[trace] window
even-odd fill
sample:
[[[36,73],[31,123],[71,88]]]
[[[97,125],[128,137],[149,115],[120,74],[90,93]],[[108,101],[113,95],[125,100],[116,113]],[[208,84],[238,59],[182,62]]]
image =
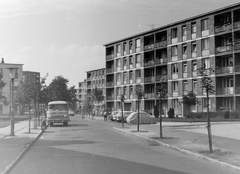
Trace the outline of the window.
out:
[[[136,48],[139,48],[141,45],[140,38],[138,39],[136,39]]]
[[[197,62],[198,61],[194,60],[192,62],[192,69],[193,71],[197,71]]]
[[[187,54],[187,44],[183,44],[182,47],[182,52],[183,50],[182,54]]]
[[[127,66],[127,58],[124,58],[123,61],[123,66]]]
[[[172,56],[177,56],[177,46],[173,46],[172,48],[171,46]]]
[[[204,19],[201,21],[201,25],[202,31],[207,30],[208,30],[208,19]]]
[[[206,69],[210,68],[210,62],[209,58],[204,58],[206,59],[202,59],[202,64],[204,69]]]
[[[203,106],[206,110],[207,106],[208,104],[210,109],[210,101],[209,103],[210,99],[207,101],[207,98],[203,98]]]
[[[121,66],[120,59],[117,59],[116,62],[117,67],[120,67]]]
[[[173,99],[172,102],[172,106],[174,109],[178,108],[178,99]]]
[[[121,73],[117,73],[117,81],[120,82],[121,80]]]
[[[173,28],[172,31],[172,39],[177,38],[177,28]]]
[[[178,91],[178,81],[174,81],[173,84],[173,91]]]
[[[133,75],[131,70],[129,73],[129,80],[132,80]]]
[[[209,48],[209,39],[207,37],[206,39],[202,39],[202,50],[210,49]]]
[[[117,96],[121,94],[121,89],[122,88],[118,87],[116,89]]]
[[[196,52],[197,50],[196,42],[194,42],[196,41],[192,42],[192,52]]]
[[[141,62],[140,54],[137,54],[136,57],[136,62],[139,63]]]
[[[119,43],[117,46],[117,53],[120,53],[121,51],[121,45]]]
[[[125,87],[127,86],[123,87],[123,95],[126,95],[127,93],[127,87]]]
[[[124,76],[123,79],[125,82],[127,79],[127,73],[125,71],[123,75]]]
[[[130,41],[129,43],[129,47],[130,53],[132,51],[133,47],[132,41]]]
[[[174,64],[172,64],[172,73],[178,73],[178,64],[176,63]]]
[[[188,86],[186,85],[188,85],[187,80],[184,80],[183,83],[183,90],[186,91],[188,90]]]
[[[195,33],[196,33],[196,22],[192,22],[191,27],[192,34]]]
[[[183,62],[183,72],[186,73],[187,71],[187,62]]]
[[[126,43],[123,43],[123,52],[127,51],[126,50]]]
[[[1,67],[0,76],[2,79],[3,77],[3,69]]]
[[[187,31],[186,26],[185,24],[183,27],[182,25],[182,36],[186,36],[187,35]]]
[[[194,79],[193,82],[193,91],[197,91],[197,80]]]
[[[141,70],[137,69],[139,70],[136,70],[136,78],[141,78]]]

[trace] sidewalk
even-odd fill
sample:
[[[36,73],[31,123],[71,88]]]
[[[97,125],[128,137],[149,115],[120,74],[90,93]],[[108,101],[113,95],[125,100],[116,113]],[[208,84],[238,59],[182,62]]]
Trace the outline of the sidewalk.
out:
[[[163,137],[165,138],[160,139],[160,131],[159,124],[149,125],[140,125],[140,129],[141,130],[137,131],[137,125],[130,125],[126,123],[123,129],[120,124],[119,127],[114,127],[116,130],[134,135],[145,139],[148,141],[149,145],[162,146],[176,150],[186,154],[194,155],[198,158],[204,159],[221,165],[236,170],[240,170],[240,122],[230,122],[212,123],[211,129],[212,131],[213,153],[209,155],[209,149],[208,136],[207,132],[206,123],[189,123],[163,122]]]
[[[15,130],[15,136],[9,136],[10,132],[10,126],[0,128],[0,174],[6,174],[11,168],[21,157],[28,149],[35,140],[40,136],[41,136],[41,131],[40,126],[36,129],[31,128],[30,133],[29,132],[29,122],[27,121],[19,121],[21,122],[15,123],[15,127],[14,132]]]

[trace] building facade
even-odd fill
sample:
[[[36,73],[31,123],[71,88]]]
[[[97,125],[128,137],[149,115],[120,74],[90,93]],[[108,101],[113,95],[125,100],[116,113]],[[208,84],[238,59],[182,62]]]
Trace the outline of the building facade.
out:
[[[104,90],[103,91],[104,100],[100,103],[94,102],[93,105],[94,105],[94,109],[100,112],[102,112],[103,109],[105,109],[105,102],[106,98],[105,89],[105,68],[100,68],[102,69],[97,69],[89,71],[87,71],[87,77],[86,81],[87,85],[87,97],[90,97],[92,93],[92,90],[96,88]]]
[[[79,108],[81,110],[83,107],[85,99],[86,101],[87,91],[87,83],[85,79],[83,82],[79,82],[78,84],[78,88],[76,93],[76,97],[78,101],[77,104],[77,108]]]
[[[14,93],[18,90],[18,86],[21,82],[23,74],[22,68],[23,64],[19,64],[5,63],[4,59],[2,57],[2,60],[0,64],[0,71],[1,79],[5,84],[5,85],[2,90],[2,95],[5,97],[2,99],[0,99],[0,116],[5,115],[10,115],[11,99],[11,83],[10,72],[9,68],[16,68],[15,74],[14,81],[13,89]],[[15,114],[19,113],[18,108],[16,105],[15,110]]]
[[[196,94],[199,104],[190,108],[191,112],[206,112],[208,101],[210,105],[210,111],[220,111],[227,108],[229,110],[236,110],[240,109],[240,4],[235,4],[230,6],[180,21],[123,39],[109,43],[105,45],[106,53],[106,107],[116,110],[120,109],[119,95],[124,94],[126,99],[124,105],[124,109],[135,111],[137,108],[136,98],[134,94],[135,88],[137,84],[141,84],[145,92],[145,96],[141,103],[141,110],[152,112],[153,107],[158,104],[159,100],[156,95],[156,88],[161,83],[166,83],[168,88],[168,96],[163,105],[164,116],[170,108],[174,108],[176,116],[184,116],[184,105],[181,106],[182,96],[192,91]],[[209,96],[211,100],[207,101],[206,94],[201,86],[201,77],[197,74],[197,69],[202,67],[206,69],[211,67],[215,70],[211,75],[215,92]]]

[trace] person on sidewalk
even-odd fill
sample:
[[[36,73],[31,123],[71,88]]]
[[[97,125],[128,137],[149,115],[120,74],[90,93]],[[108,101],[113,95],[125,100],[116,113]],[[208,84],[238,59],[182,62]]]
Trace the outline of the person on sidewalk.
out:
[[[93,119],[95,115],[95,111],[93,111],[92,115],[92,119]]]

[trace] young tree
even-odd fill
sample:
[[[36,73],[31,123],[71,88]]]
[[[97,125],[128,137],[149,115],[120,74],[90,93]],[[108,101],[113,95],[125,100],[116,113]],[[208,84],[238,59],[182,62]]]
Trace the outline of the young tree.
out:
[[[167,84],[161,81],[157,86],[156,89],[156,95],[159,99],[159,113],[160,129],[160,138],[163,138],[162,123],[162,115],[161,117],[162,109],[162,100],[166,99],[168,90],[167,89]]]
[[[124,122],[123,111],[123,107],[125,99],[125,97],[122,93],[120,96],[121,105],[122,115],[122,127],[124,127]]]
[[[103,91],[102,89],[95,87],[92,91],[92,97],[93,101],[97,102],[98,106],[100,106],[98,105],[104,100]],[[98,107],[97,106],[97,112],[99,113]]]
[[[139,131],[139,126],[140,116],[140,112],[139,114],[140,110],[140,105],[141,101],[144,97],[145,93],[144,93],[142,85],[138,84],[137,86],[136,84],[135,92],[136,98],[137,96],[137,100],[138,114],[138,118],[137,131]]]
[[[198,71],[199,76],[201,76],[202,77],[201,82],[201,86],[204,91],[205,89],[205,91],[207,95],[207,127],[208,131],[209,145],[209,150],[211,154],[213,152],[212,143],[211,127],[209,111],[209,94],[213,94],[215,92],[214,90],[214,86],[212,84],[213,81],[212,81],[211,77],[208,77],[215,71],[211,68],[206,69],[204,68],[199,68]]]

